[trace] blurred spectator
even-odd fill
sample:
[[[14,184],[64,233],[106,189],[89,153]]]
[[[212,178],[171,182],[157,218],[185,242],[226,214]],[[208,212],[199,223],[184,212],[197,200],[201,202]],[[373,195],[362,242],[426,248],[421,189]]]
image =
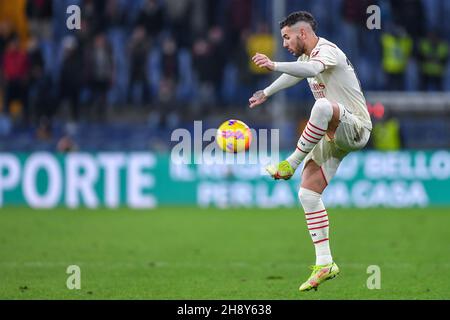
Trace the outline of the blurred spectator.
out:
[[[33,36],[29,38],[27,45],[28,54],[30,62],[30,81],[33,83],[37,82],[43,77],[44,73],[44,60],[39,44],[39,38]]]
[[[50,0],[27,0],[26,9],[27,15],[29,19],[41,19],[48,22],[52,15],[52,1]]]
[[[72,36],[66,36],[63,40],[63,52],[62,65],[60,70],[58,88],[59,86],[59,103],[69,102],[71,114],[71,121],[77,121],[80,119],[79,100],[80,91],[82,87],[82,74],[81,70],[83,69],[82,60],[77,40]]]
[[[11,119],[6,116],[2,113],[0,113],[0,137],[7,136],[11,133],[12,128],[12,124]]]
[[[147,34],[152,38],[157,38],[160,33],[164,27],[164,10],[162,6],[158,0],[145,0],[145,1],[140,11],[136,20],[136,25],[140,25],[145,27]]]
[[[39,119],[38,128],[37,126],[36,133],[37,139],[42,141],[46,141],[51,139],[52,137],[52,124],[50,119],[44,116]]]
[[[228,6],[226,10],[227,24],[228,42],[231,48],[233,48],[233,45],[237,43],[241,40],[241,34],[244,30],[248,30],[251,28],[252,8],[252,0],[231,0],[227,1]]]
[[[271,73],[267,70],[256,66],[251,59],[256,52],[265,53],[269,58],[273,59],[275,51],[275,41],[272,35],[269,30],[269,27],[266,23],[260,22],[257,26],[256,32],[250,34],[248,38],[247,37],[246,47],[248,58],[247,62],[250,69],[252,73],[257,74],[266,74]]]
[[[445,39],[441,38],[436,31],[431,31],[426,38],[421,39],[418,46],[418,52],[420,67],[420,86],[421,90],[436,90],[443,91],[443,83],[446,69],[449,57],[449,46]]]
[[[53,82],[49,74],[44,74],[42,79],[36,83],[34,95],[33,104],[35,111],[36,117],[39,124],[43,119],[47,119],[51,122],[53,121],[53,117],[56,112],[56,108],[58,104],[57,100],[53,91]]]
[[[120,6],[118,2],[118,0],[108,0],[106,4],[105,13],[105,25],[106,29],[110,29],[124,26],[126,21],[126,18],[124,10]]]
[[[423,34],[426,29],[426,18],[424,13],[425,9],[423,5],[422,0],[391,0],[391,6],[394,18],[394,23],[403,26],[406,30],[406,31],[413,39],[415,42]]]
[[[253,62],[251,58],[258,52],[263,53],[269,57],[270,59],[274,58],[276,46],[275,45],[275,40],[273,36],[270,32],[268,24],[260,21],[257,25],[256,32],[249,35],[246,41],[246,49],[247,55],[246,59],[250,72],[252,76],[252,83],[254,87],[253,92],[257,88],[265,87],[270,80],[271,76],[271,72],[264,68],[260,68],[256,66]]]
[[[208,30],[208,20],[206,16],[207,14],[207,8],[206,4],[210,0],[194,0],[190,9],[190,14],[191,14],[190,18],[192,37],[191,39],[194,39],[200,35],[204,34],[205,30]]]
[[[204,0],[203,5],[205,8],[206,21],[206,25],[208,29],[216,25],[220,25],[226,27],[225,25],[225,21],[226,17],[224,15],[224,11],[225,7],[229,1],[205,1]]]
[[[163,39],[162,48],[161,67],[161,71],[163,78],[169,79],[176,84],[178,83],[179,75],[178,49],[176,40],[169,36]]]
[[[390,118],[382,121],[375,122],[372,135],[372,140],[373,146],[376,150],[383,151],[395,151],[400,149],[402,144],[401,142],[400,125],[399,121],[395,118],[391,117]]]
[[[156,107],[152,108],[152,113],[149,118],[149,122],[157,122],[160,128],[164,128],[166,125],[166,118],[169,113],[172,112],[178,108],[177,95],[176,96],[179,79],[179,70],[178,49],[177,44],[173,38],[168,36],[163,39],[161,57],[161,77],[159,80],[157,92],[157,100]]]
[[[232,56],[232,60],[235,65],[237,69],[237,75],[238,89],[237,97],[240,102],[247,101],[249,94],[251,94],[255,85],[253,81],[252,75],[250,71],[248,59],[249,59],[247,51],[247,40],[250,34],[249,30],[243,30],[241,34],[240,41],[234,46],[235,48]]]
[[[224,104],[221,92],[225,66],[227,62],[227,48],[225,47],[224,36],[222,28],[218,26],[212,26],[208,32],[208,38],[199,38],[194,43],[192,51],[192,63],[198,86],[198,91],[196,104],[202,107],[208,107],[210,110],[212,105],[220,106]]]
[[[106,31],[107,24],[106,13],[106,0],[84,0],[83,3],[82,13],[83,19],[85,19],[90,28],[93,35]]]
[[[4,56],[3,55],[7,45],[13,37],[14,35],[13,31],[12,26],[9,22],[10,21],[0,21],[0,58]]]
[[[45,75],[44,64],[44,60],[39,43],[39,39],[33,35],[28,41],[27,45],[28,55],[30,63],[29,86],[29,97],[30,111],[30,115],[36,111],[36,98],[39,93],[38,88],[40,82],[44,79]]]
[[[175,40],[179,47],[184,48],[190,48],[192,41],[191,22],[193,5],[192,1],[196,0],[165,0],[168,23],[169,28]]]
[[[57,144],[57,151],[62,153],[66,153],[76,151],[79,149],[78,146],[73,139],[69,134],[66,134],[60,138]]]
[[[366,11],[368,6],[371,5],[376,4],[376,1],[370,0],[343,0],[341,4],[342,19],[343,19],[341,27],[341,34],[339,46],[345,51],[350,60],[355,61],[357,57],[359,57],[361,46],[364,42],[364,37],[367,37],[367,34],[363,34],[367,31],[366,26],[367,15]]]
[[[382,53],[382,60],[383,70],[387,77],[387,88],[390,90],[405,90],[405,73],[412,51],[412,47],[413,43],[411,38],[404,30],[404,29],[398,26],[393,26],[381,35]]]
[[[215,61],[209,71],[214,89],[214,98],[220,107],[223,103],[222,95],[221,93],[223,78],[224,70],[227,63],[228,58],[226,45],[224,39],[224,33],[223,29],[219,26],[214,26],[209,29],[208,34],[208,40],[212,56],[213,56]]]
[[[27,124],[29,120],[28,99],[28,86],[30,67],[30,62],[26,51],[20,47],[19,38],[15,34],[8,44],[3,57],[2,65],[2,69],[4,77],[5,86],[4,97],[4,112],[9,113],[12,101],[20,101],[23,112],[23,119]]]
[[[28,19],[30,25],[29,26],[33,33],[38,35],[43,38],[48,39],[51,34],[51,18],[53,13],[52,0],[28,0],[26,6],[26,11]]]
[[[180,119],[178,112],[178,103],[175,97],[174,92],[176,88],[175,84],[172,79],[168,78],[162,78],[159,84],[157,101],[159,102],[153,106],[148,116],[147,120],[147,124],[152,128],[164,129],[168,127],[172,128],[178,126]]]
[[[92,32],[91,27],[88,21],[89,20],[84,19],[82,15],[81,22],[81,29],[76,31],[75,34],[78,44],[78,46],[81,52],[85,51],[85,50],[91,46],[91,42],[94,36]],[[71,33],[67,35],[70,36],[74,35],[74,33]],[[60,42],[62,43],[64,38],[62,38]]]
[[[216,62],[213,53],[211,44],[206,39],[202,38],[195,41],[192,50],[192,59],[193,67],[197,82],[198,91],[196,105],[202,108],[216,103],[214,85],[214,74],[209,70],[213,70]]]
[[[133,94],[137,85],[142,93],[139,98],[139,102],[150,103],[150,92],[149,81],[147,75],[147,63],[150,45],[147,39],[145,27],[139,26],[134,29],[129,45],[129,59],[130,63],[129,74],[129,88],[128,86],[129,101],[136,102],[130,98],[135,96]]]
[[[92,48],[87,51],[87,59],[85,68],[87,71],[87,75],[89,87],[93,100],[93,106],[94,117],[100,120],[105,120],[105,116],[107,105],[107,93],[111,86],[114,80],[114,74],[115,70],[114,66],[114,62],[112,54],[112,50],[107,41],[105,34],[99,33],[94,38]]]
[[[5,22],[11,25],[13,31],[19,38],[22,43],[26,41],[29,34],[29,29],[28,22],[26,14],[26,0],[16,0],[12,1],[2,0],[0,3],[0,22]]]
[[[5,107],[4,102],[5,87],[4,83],[3,62],[4,53],[6,49],[8,43],[10,42],[14,35],[11,23],[5,20],[1,21],[0,19],[0,68],[3,70],[0,73],[0,110],[4,111]],[[3,126],[5,129],[9,128],[10,120],[9,118],[0,113],[0,123],[4,123],[8,122],[8,126]],[[3,130],[0,127],[0,131],[7,132],[7,130]]]

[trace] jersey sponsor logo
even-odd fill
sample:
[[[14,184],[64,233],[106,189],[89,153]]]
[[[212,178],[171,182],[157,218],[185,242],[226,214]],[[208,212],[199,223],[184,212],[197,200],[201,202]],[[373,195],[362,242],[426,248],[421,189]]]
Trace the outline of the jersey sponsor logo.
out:
[[[320,91],[325,90],[326,87],[325,84],[321,83],[311,83],[310,86],[313,91]]]
[[[313,82],[309,83],[311,90],[315,99],[325,98],[325,94],[324,91],[326,88],[325,84],[323,83],[322,83]]]

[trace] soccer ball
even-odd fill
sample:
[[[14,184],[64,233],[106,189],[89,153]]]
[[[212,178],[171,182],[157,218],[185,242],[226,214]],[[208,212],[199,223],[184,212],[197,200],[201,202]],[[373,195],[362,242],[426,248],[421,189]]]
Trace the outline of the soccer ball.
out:
[[[235,153],[243,151],[248,150],[252,139],[252,134],[250,128],[243,122],[239,120],[230,119],[221,124],[217,131],[216,138],[216,142],[221,149],[226,152]]]

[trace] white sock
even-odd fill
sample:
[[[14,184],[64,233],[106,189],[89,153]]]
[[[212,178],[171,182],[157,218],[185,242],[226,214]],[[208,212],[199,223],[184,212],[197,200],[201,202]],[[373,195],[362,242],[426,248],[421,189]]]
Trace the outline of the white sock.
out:
[[[333,262],[329,244],[329,227],[328,216],[321,198],[321,194],[315,192],[301,187],[299,191],[299,198],[304,210],[308,229],[315,247],[316,257],[316,265],[325,265]]]
[[[322,138],[325,134],[328,127],[328,123],[331,121],[333,113],[333,108],[330,102],[324,98],[316,100],[311,112],[310,118],[301,136],[298,141],[296,149],[287,159],[295,171],[306,156]]]

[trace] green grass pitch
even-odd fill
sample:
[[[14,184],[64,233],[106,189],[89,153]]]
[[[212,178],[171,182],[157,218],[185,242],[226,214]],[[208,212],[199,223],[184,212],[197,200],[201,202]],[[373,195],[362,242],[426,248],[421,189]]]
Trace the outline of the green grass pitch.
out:
[[[146,211],[126,209],[112,210],[35,210],[23,208],[3,208],[0,212],[0,299],[327,299],[450,299],[450,213],[448,209],[329,209],[331,245],[335,260],[342,271],[336,279],[324,283],[317,292],[300,293],[297,286],[309,276],[308,266],[314,262],[314,252],[302,211],[298,209],[233,209],[227,210],[172,207]],[[66,286],[68,265],[78,265],[81,269],[81,290],[69,290]],[[381,289],[369,290],[366,286],[368,265],[378,265],[381,269]]]

